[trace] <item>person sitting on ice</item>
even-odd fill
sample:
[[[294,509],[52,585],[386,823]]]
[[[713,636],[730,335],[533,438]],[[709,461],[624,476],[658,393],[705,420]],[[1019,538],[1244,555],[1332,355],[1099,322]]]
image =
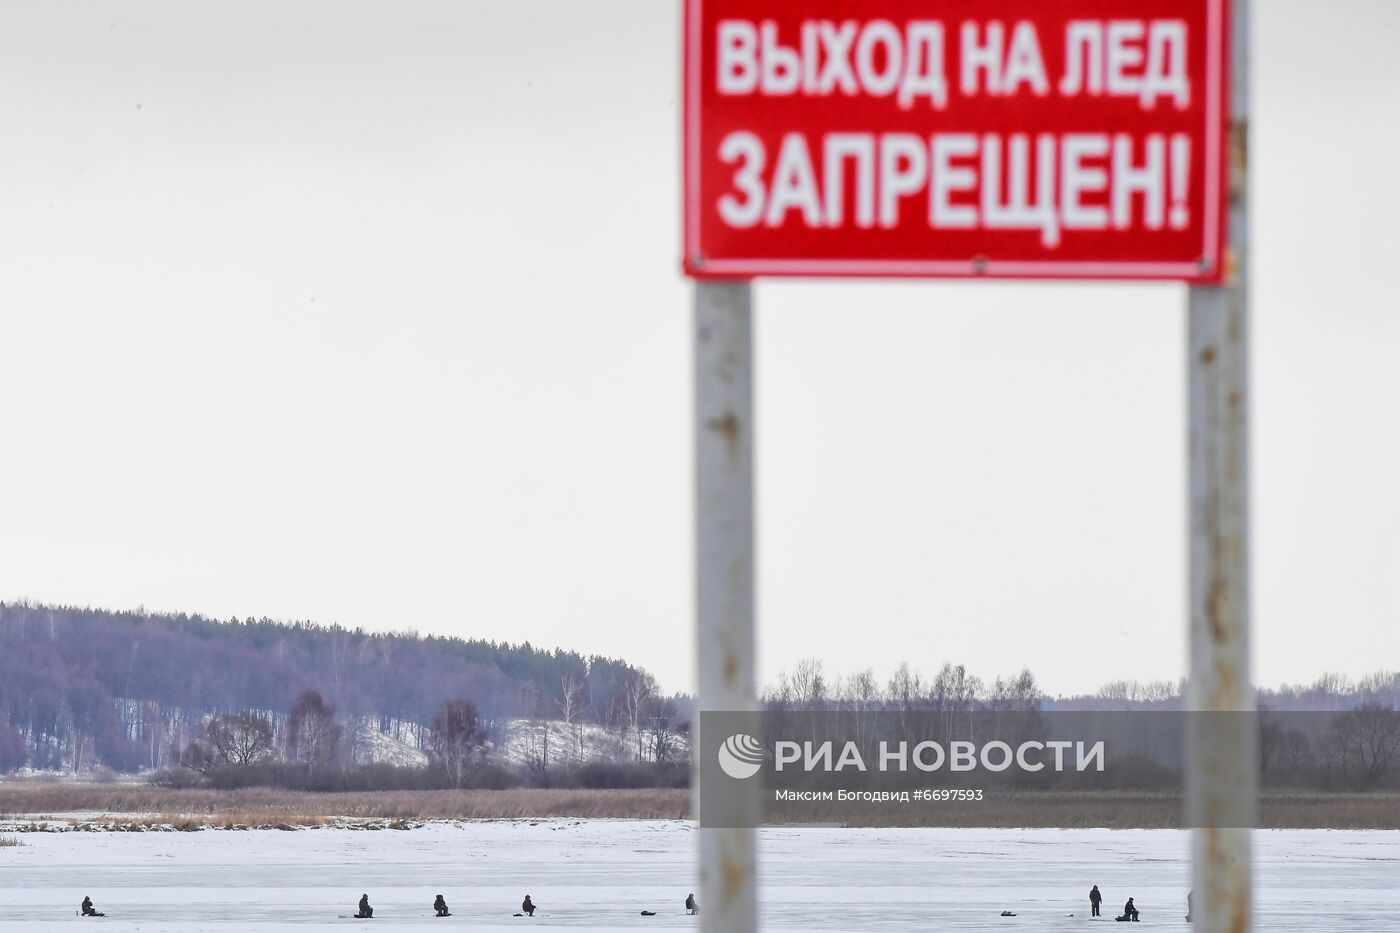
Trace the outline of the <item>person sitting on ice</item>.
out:
[[[358,905],[358,912],[353,916],[358,919],[367,919],[373,917],[373,909],[369,903],[367,894],[363,894]]]
[[[437,917],[445,917],[450,916],[450,912],[442,894],[437,894],[433,906]]]
[[[93,916],[97,917],[106,916],[102,913],[97,911],[90,897],[85,896],[81,904],[81,916]]]
[[[1139,922],[1139,911],[1135,908],[1133,898],[1130,897],[1125,905],[1123,915],[1115,919],[1121,922],[1128,921]]]
[[[522,902],[521,911],[527,916],[532,916],[536,909],[535,905],[532,902],[530,895],[527,894]]]
[[[689,914],[697,914],[699,910],[694,894],[692,893],[687,896],[685,904],[685,908]]]

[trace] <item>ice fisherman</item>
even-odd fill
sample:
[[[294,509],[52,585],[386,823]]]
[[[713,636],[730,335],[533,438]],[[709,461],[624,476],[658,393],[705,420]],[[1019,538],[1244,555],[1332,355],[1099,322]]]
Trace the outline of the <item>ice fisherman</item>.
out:
[[[532,902],[530,895],[527,894],[522,902],[521,911],[527,916],[531,916],[532,917],[536,909],[535,905]]]
[[[1094,885],[1089,893],[1089,899],[1091,906],[1091,916],[1095,917],[1100,916],[1100,905],[1102,897],[1096,884]]]
[[[689,893],[685,902],[685,908],[689,914],[693,915],[699,913],[699,908],[693,893]]]
[[[1118,921],[1126,921],[1139,922],[1139,911],[1135,908],[1133,899],[1131,896],[1126,903],[1124,908],[1123,915],[1117,918]]]
[[[438,894],[433,904],[433,908],[437,917],[445,917],[450,916],[450,912],[442,894]]]
[[[363,894],[358,904],[358,911],[354,916],[358,919],[367,919],[373,917],[373,909],[369,903],[367,894]]]
[[[96,910],[94,904],[89,896],[85,896],[81,904],[81,916],[91,916],[100,917],[105,915]]]

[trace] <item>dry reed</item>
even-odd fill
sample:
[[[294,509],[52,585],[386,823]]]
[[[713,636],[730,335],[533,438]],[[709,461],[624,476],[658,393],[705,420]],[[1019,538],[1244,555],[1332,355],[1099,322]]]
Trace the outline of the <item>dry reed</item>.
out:
[[[429,820],[511,819],[689,819],[690,792],[670,789],[610,790],[566,790],[538,789],[321,793],[253,788],[243,790],[173,789],[136,785],[17,782],[0,783],[0,820],[21,816],[33,822],[39,814],[63,814],[51,822],[62,822],[72,813],[102,814],[83,821],[130,824],[134,827],[292,828],[318,826],[340,820],[380,821],[389,829]],[[979,804],[944,803],[882,808],[838,804],[769,807],[769,822],[883,826],[905,825],[1020,828],[1181,828],[1182,801],[1178,794],[1128,792],[999,793]],[[1259,826],[1267,828],[1400,829],[1400,793],[1366,794],[1270,791],[1261,796]]]

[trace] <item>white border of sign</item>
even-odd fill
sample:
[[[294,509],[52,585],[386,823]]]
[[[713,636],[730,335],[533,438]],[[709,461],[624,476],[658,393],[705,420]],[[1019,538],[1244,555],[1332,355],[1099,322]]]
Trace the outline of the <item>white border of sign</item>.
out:
[[[685,211],[684,252],[702,277],[800,276],[1078,278],[1201,279],[1203,270],[1194,263],[1006,261],[988,259],[975,265],[971,260],[881,260],[712,259],[705,254],[700,233],[700,147],[701,29],[704,0],[685,0],[688,19],[685,30]],[[1225,126],[1221,109],[1226,91],[1222,65],[1225,37],[1224,0],[1208,0],[1207,65],[1205,203],[1207,214],[1203,229],[1202,256],[1219,256],[1223,195],[1220,180]],[[1207,278],[1220,273],[1210,269]]]

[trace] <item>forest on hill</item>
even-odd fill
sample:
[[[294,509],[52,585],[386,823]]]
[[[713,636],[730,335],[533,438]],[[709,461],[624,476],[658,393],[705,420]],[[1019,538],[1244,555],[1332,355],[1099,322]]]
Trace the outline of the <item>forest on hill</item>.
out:
[[[616,730],[625,749],[627,731],[638,733],[657,720],[679,727],[675,699],[660,697],[653,676],[625,661],[562,650],[410,633],[375,633],[307,623],[255,619],[219,621],[202,617],[12,603],[0,605],[0,772],[27,765],[35,769],[83,771],[100,764],[117,771],[144,771],[176,765],[211,717],[251,713],[268,723],[280,744],[290,714],[313,694],[342,735],[337,754],[347,762],[373,762],[385,748],[429,750],[432,723],[450,701],[469,701],[486,737],[501,740],[506,723],[522,720],[563,721],[568,727]]]
[[[258,619],[220,621],[198,617],[0,602],[0,774],[10,770],[156,772],[177,780],[236,786],[258,785],[339,790],[417,786],[679,786],[686,781],[692,698],[661,695],[651,674],[624,661],[563,650],[409,633],[385,633]],[[869,670],[831,674],[818,659],[806,659],[763,693],[768,711],[897,712],[1170,710],[1183,708],[1182,683],[1117,681],[1088,696],[1050,696],[1029,670],[985,680],[959,664],[944,663],[928,678],[905,662],[885,681]],[[1268,712],[1394,710],[1400,705],[1400,674],[1382,671],[1357,681],[1326,674],[1314,683],[1259,690],[1260,708]],[[1393,716],[1377,719],[1400,767],[1400,727]]]

